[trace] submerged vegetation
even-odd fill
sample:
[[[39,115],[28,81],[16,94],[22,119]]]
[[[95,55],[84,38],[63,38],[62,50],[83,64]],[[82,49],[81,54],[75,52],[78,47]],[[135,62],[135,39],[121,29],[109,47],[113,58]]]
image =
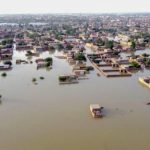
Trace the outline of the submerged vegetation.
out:
[[[37,80],[39,80],[37,78],[33,78],[32,81],[33,83],[37,84]],[[39,77],[40,80],[43,80],[46,79],[42,76]]]
[[[46,67],[50,67],[53,63],[53,59],[51,57],[47,57],[46,59],[45,57]]]
[[[5,72],[1,74],[2,77],[6,77],[7,76],[7,72],[6,74]]]
[[[51,57],[48,57],[44,59],[46,60],[44,61],[48,62],[52,62],[53,61]]]
[[[39,78],[42,80],[46,79],[42,76]]]
[[[84,54],[79,52],[80,53],[76,53],[74,57],[75,60],[82,61],[86,61],[86,58]]]
[[[38,79],[34,78],[33,77],[32,82],[36,82],[37,80]]]
[[[30,51],[27,51],[26,56],[32,56],[34,54]]]
[[[135,61],[133,61],[132,63],[131,61],[131,66],[135,67],[136,68],[141,68],[141,66],[139,65],[140,64]]]

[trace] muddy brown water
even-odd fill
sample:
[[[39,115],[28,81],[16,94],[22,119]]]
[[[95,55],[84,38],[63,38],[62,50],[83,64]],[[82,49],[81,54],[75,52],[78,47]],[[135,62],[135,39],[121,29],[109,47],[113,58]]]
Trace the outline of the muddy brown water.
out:
[[[138,81],[138,77],[149,75],[149,70],[140,71],[136,73],[131,77],[115,78],[97,77],[97,71],[93,71],[88,75],[89,79],[87,80],[81,80],[79,84],[69,85],[58,85],[58,75],[71,72],[71,68],[65,60],[61,60],[54,57],[54,62],[53,69],[49,71],[42,69],[37,71],[35,63],[31,64],[14,65],[14,67],[12,71],[7,72],[7,77],[5,78],[0,77],[0,92],[3,96],[0,106],[0,150],[79,150],[89,150],[93,149],[106,150],[150,150],[150,107],[145,104],[150,101],[150,90],[143,86]],[[104,113],[105,115],[103,119],[93,119],[89,110],[89,104],[98,103],[105,108]],[[14,63],[17,58],[24,57],[24,52],[15,52],[14,57]],[[37,77],[37,86],[32,83],[32,77]],[[48,53],[44,53],[41,57],[52,56]],[[40,80],[39,76],[44,76],[46,80]]]

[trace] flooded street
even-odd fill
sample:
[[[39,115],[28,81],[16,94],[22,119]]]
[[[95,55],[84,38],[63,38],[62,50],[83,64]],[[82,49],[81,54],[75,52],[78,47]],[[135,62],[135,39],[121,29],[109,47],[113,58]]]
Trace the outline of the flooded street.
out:
[[[25,59],[24,52],[14,52],[14,63],[12,71],[7,72],[7,77],[5,78],[0,77],[0,91],[3,96],[0,106],[0,150],[79,150],[92,150],[96,149],[101,150],[148,150],[150,141],[150,107],[145,104],[150,101],[150,93],[149,89],[143,86],[138,80],[139,77],[149,75],[149,70],[140,71],[132,75],[132,77],[115,78],[97,77],[97,69],[88,75],[89,80],[81,80],[79,84],[67,85],[59,85],[58,80],[58,76],[61,74],[71,73],[72,69],[67,62],[68,61],[55,58],[53,54],[46,53],[41,55],[44,57],[52,56],[54,60],[53,69],[49,70],[42,69],[37,71],[35,62],[32,64],[15,65],[15,60],[21,57]],[[93,119],[90,112],[89,105],[97,102],[105,108],[105,117],[101,119]],[[32,78],[37,77],[37,85],[33,84]],[[41,76],[45,77],[45,80],[39,80],[40,75]]]

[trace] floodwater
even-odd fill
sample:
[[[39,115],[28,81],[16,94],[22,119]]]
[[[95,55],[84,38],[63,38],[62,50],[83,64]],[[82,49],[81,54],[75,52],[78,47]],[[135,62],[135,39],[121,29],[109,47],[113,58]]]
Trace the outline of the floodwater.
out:
[[[71,68],[65,60],[61,60],[54,57],[54,62],[53,69],[48,71],[44,69],[36,70],[36,63],[30,64],[14,65],[12,71],[7,72],[8,76],[5,78],[0,77],[0,92],[3,96],[0,106],[0,150],[89,150],[93,149],[104,150],[150,150],[150,107],[145,104],[150,101],[150,90],[138,83],[138,77],[149,75],[149,71],[147,70],[136,72],[132,77],[114,78],[97,77],[97,71],[91,72],[88,76],[89,80],[81,80],[79,84],[69,85],[58,85],[58,75],[66,73],[71,73]],[[93,119],[89,110],[89,104],[100,103],[105,109],[105,117],[102,119]],[[14,61],[21,56],[24,58],[24,52],[14,52]],[[37,85],[32,83],[33,76],[37,78]],[[45,53],[42,57],[50,56],[54,54]],[[38,79],[40,76],[44,76],[45,80]]]

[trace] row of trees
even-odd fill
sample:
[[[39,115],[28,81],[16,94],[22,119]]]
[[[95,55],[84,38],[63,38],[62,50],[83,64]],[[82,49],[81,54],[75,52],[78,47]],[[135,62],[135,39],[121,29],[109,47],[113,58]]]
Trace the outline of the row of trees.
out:
[[[114,45],[114,41],[104,40],[103,40],[100,38],[98,38],[94,43],[99,46],[105,46],[107,48],[113,49]]]
[[[57,49],[59,50],[63,50],[65,48],[67,50],[72,50],[73,46],[71,44],[67,44],[64,48],[64,45],[62,44],[57,44]]]
[[[113,41],[105,40],[105,41],[100,38],[98,39],[97,39],[95,43],[99,46],[105,46],[107,48],[113,49],[113,48],[115,44],[115,42]],[[133,39],[131,42],[131,49],[135,50],[133,49],[135,49],[137,44],[136,43]]]
[[[6,39],[2,40],[0,44],[4,46],[8,44],[11,44],[9,45],[13,44],[13,39],[11,38]]]

